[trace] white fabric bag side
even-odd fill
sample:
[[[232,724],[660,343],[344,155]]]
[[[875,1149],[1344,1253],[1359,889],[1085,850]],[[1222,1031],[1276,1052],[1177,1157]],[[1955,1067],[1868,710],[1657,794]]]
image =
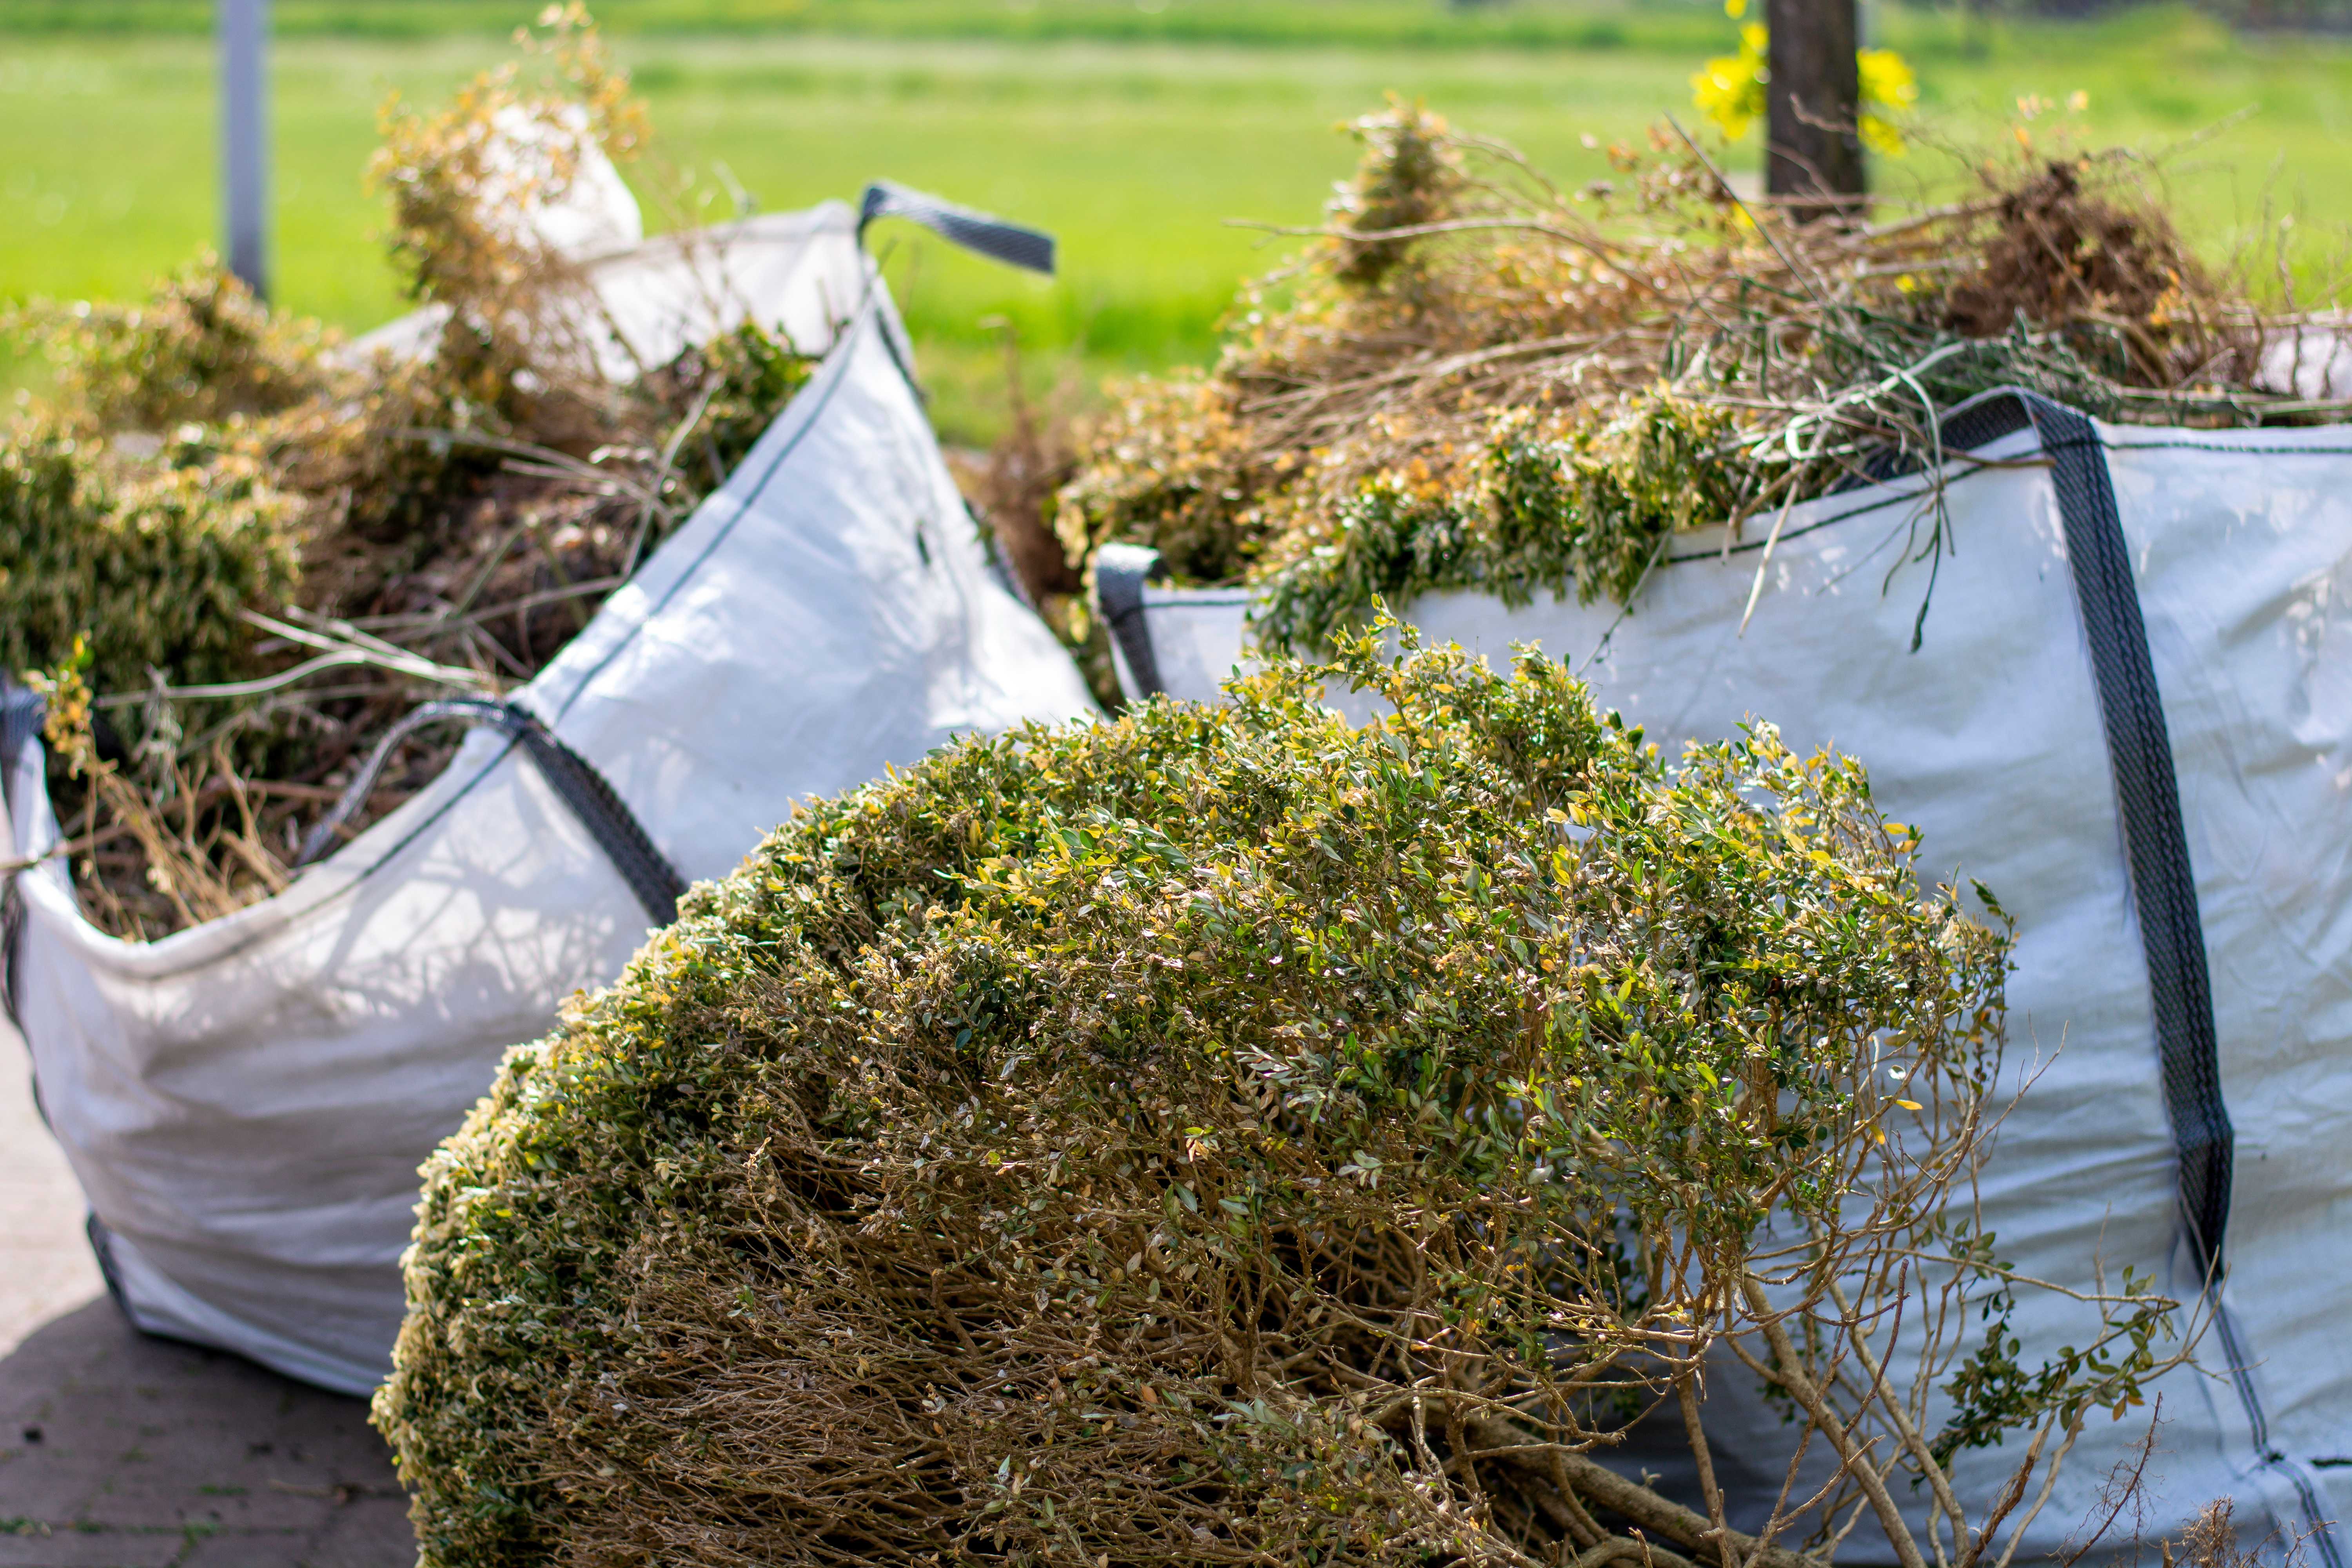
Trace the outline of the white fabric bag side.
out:
[[[114,941],[81,920],[56,860],[17,879],[23,921],[11,983],[47,1116],[110,1240],[116,1279],[141,1327],[221,1346],[323,1386],[362,1393],[383,1376],[404,1306],[396,1262],[408,1239],[419,1164],[482,1093],[505,1049],[545,1033],[565,997],[614,977],[645,935],[647,915],[597,845],[511,740],[479,729],[437,781],[274,899],[148,945]],[[1048,630],[997,584],[900,364],[890,306],[877,279],[833,353],[730,479],[518,699],[606,776],[661,850],[690,879],[723,875],[803,797],[853,786],[965,733],[1092,712],[1082,680]],[[59,840],[44,795],[38,746],[26,746],[10,781],[9,855],[43,852]]]
[[[2089,1284],[2095,1261],[2114,1283],[2127,1264],[2177,1297],[2195,1296],[2198,1270],[2179,1238],[2173,1143],[2159,1079],[2154,1018],[2097,700],[2054,495],[2046,470],[1976,468],[1948,488],[1952,548],[1937,570],[1920,652],[1908,651],[1929,568],[1915,559],[1917,480],[1829,499],[1792,511],[1746,637],[1738,631],[1760,552],[1703,535],[1646,585],[1633,610],[1542,600],[1517,610],[1478,593],[1431,595],[1403,612],[1432,643],[1458,642],[1502,665],[1522,640],[1566,661],[1668,754],[1769,718],[1801,752],[1829,745],[1864,760],[1884,810],[1923,829],[1926,875],[1982,881],[2020,922],[2010,999],[2010,1087],[2032,1085],[2003,1127],[1984,1182],[1985,1223],[2016,1267],[2038,1278]],[[2352,1285],[2352,1163],[2342,1152],[2352,1117],[2352,838],[2343,826],[2352,786],[2352,452],[2338,431],[2234,434],[2103,428],[2174,752],[2211,975],[2225,1097],[2238,1132],[2227,1300],[2251,1394],[2190,1368],[2167,1375],[2153,1527],[2168,1530],[2216,1496],[2262,1502],[2280,1528],[2299,1531],[2352,1504],[2352,1343],[2339,1329]],[[1246,610],[1231,592],[1143,589],[1154,662],[1171,694],[1214,700],[1216,680],[1244,659]],[[1711,1406],[1717,1464],[1736,1516],[1756,1524],[1778,1491],[1785,1428],[1737,1393]],[[2101,1481],[2145,1430],[2145,1412],[2119,1424],[2095,1413],[2023,1548],[2050,1552],[2090,1510]],[[2017,1319],[2028,1368],[2091,1326],[2082,1307],[2029,1291]],[[1962,1454],[1955,1474],[1963,1495],[1985,1500],[2018,1460],[2013,1447]],[[2232,1356],[2211,1333],[2199,1352],[2206,1370],[2227,1373]],[[2032,457],[2033,438],[2020,434],[1985,454]]]
[[[2340,431],[2214,433],[2105,430],[2173,745],[2212,980],[2223,1099],[2235,1125],[2235,1157],[2225,1297],[2238,1365],[2231,1382],[2207,1384],[2225,1447],[2285,1532],[2352,1514],[2352,1341],[2344,1331],[2352,1277],[2352,456]],[[2348,1542],[2340,1528],[2316,1554],[2334,1568]],[[2228,1345],[2212,1346],[2205,1358],[2219,1372],[2233,1369]]]

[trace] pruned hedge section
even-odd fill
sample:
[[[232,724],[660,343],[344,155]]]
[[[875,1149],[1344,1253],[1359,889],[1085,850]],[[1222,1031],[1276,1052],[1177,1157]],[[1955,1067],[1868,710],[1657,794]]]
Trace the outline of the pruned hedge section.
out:
[[[1854,762],[1791,754],[1769,727],[1668,763],[1535,653],[1503,676],[1452,649],[1383,657],[1371,638],[1343,638],[1333,665],[1275,664],[1214,708],[1151,702],[1111,721],[966,741],[876,784],[807,806],[546,1040],[511,1055],[492,1093],[428,1165],[395,1373],[374,1406],[415,1496],[425,1564],[1069,1562],[1720,1562],[1702,1519],[1594,1462],[1638,1410],[1685,1391],[1711,1333],[1757,1330],[1745,1292],[1784,1277],[1760,1226],[1921,1256],[2000,1047],[2005,936],[1916,878],[1910,830],[1883,819]],[[1359,729],[1323,704],[1327,680],[1377,694],[1385,717]],[[1786,1565],[1792,1550],[1734,1536],[1741,1560]]]

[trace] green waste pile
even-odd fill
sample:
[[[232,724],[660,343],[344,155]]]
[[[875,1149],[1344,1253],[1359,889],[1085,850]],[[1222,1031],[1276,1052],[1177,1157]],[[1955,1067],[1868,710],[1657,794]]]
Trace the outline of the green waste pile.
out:
[[[1855,764],[1796,757],[1768,730],[1664,764],[1533,655],[1508,677],[1452,649],[1384,659],[1376,638],[1345,639],[1331,666],[1277,663],[1214,707],[1151,703],[1112,721],[971,740],[850,795],[809,805],[724,882],[699,889],[611,990],[583,1001],[554,1037],[513,1054],[489,1097],[430,1163],[408,1262],[411,1312],[374,1413],[414,1489],[424,1563],[1455,1563],[1797,1565],[1832,1522],[1934,1465],[1922,1462],[2130,1398],[2170,1302],[2118,1297],[2083,1359],[2023,1370],[2002,1360],[2005,1319],[1961,1366],[1957,1311],[1930,1335],[1925,1383],[1952,1377],[1940,1426],[1885,1385],[1853,1382],[1855,1325],[1876,1324],[1897,1291],[1955,1292],[1995,1265],[1947,1209],[1974,1168],[1999,1050],[2005,937],[1921,886],[1907,830],[1880,818]],[[1853,1460],[1820,1510],[1742,1537],[1594,1458],[1644,1410],[1699,1409],[1698,1367],[1734,1344],[1799,1424]],[[1379,694],[1387,717],[1352,728],[1320,701],[1327,679]],[[1886,1440],[1896,1398],[1927,1437]]]
[[[1882,219],[1801,223],[1768,203],[1737,198],[1698,145],[1663,131],[1647,150],[1610,148],[1613,177],[1562,191],[1507,145],[1456,131],[1425,110],[1397,106],[1357,123],[1363,163],[1296,263],[1244,293],[1221,359],[1205,373],[1129,384],[1080,444],[1054,513],[1064,551],[1076,567],[1112,540],[1154,544],[1178,583],[1255,584],[1265,595],[1260,629],[1275,646],[1310,649],[1330,633],[1435,588],[1479,588],[1521,605],[1538,590],[1628,601],[1678,531],[1771,517],[1793,501],[1940,453],[1939,416],[1970,395],[2003,384],[2024,385],[2110,420],[2211,425],[2336,421],[2352,407],[2294,353],[2307,336],[2338,342],[2332,320],[2264,309],[2248,282],[2268,258],[2249,256],[2227,272],[2200,263],[2174,229],[2140,160],[2118,152],[1986,163],[1974,198]],[[1088,612],[1073,601],[1065,631],[1085,641]],[[1923,551],[1949,542],[1923,527]]]
[[[374,177],[393,200],[393,249],[418,300],[446,311],[424,357],[358,356],[314,324],[271,313],[208,258],[163,282],[142,306],[34,305],[7,323],[51,359],[55,398],[23,407],[0,440],[0,660],[47,694],[50,786],[83,912],[112,935],[148,940],[231,912],[287,886],[306,840],[383,732],[425,697],[499,694],[534,675],[743,453],[810,373],[807,359],[754,323],[616,381],[600,363],[590,329],[597,318],[586,274],[517,218],[535,203],[560,204],[592,158],[635,156],[647,137],[641,111],[579,5],[552,8],[525,42],[543,80],[509,67],[486,74],[436,116],[388,106]],[[406,741],[344,835],[362,828],[438,773],[457,737],[446,724]]]

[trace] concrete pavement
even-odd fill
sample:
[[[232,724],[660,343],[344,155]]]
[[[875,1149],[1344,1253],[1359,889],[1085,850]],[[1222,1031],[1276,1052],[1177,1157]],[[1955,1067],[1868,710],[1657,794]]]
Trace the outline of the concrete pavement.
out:
[[[108,1300],[82,1236],[84,1203],[64,1158],[37,1119],[23,1045],[0,1026],[0,1568],[409,1568],[415,1555],[403,1497],[383,1443],[366,1425],[364,1402],[310,1389],[230,1355],[137,1335]]]

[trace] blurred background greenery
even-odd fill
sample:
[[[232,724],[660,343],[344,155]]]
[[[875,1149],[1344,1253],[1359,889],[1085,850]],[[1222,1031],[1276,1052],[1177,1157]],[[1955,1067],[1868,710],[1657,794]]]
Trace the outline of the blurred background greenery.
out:
[[[691,176],[686,212],[647,215],[657,224],[731,216],[739,188],[769,210],[856,195],[868,177],[887,176],[1055,231],[1064,273],[1049,284],[961,255],[902,226],[877,231],[950,439],[984,440],[1001,419],[1002,333],[1018,331],[1032,377],[1088,387],[1105,374],[1205,358],[1238,279],[1277,260],[1282,245],[1226,220],[1308,223],[1354,152],[1334,127],[1396,91],[1518,145],[1565,182],[1601,176],[1608,142],[1637,140],[1667,111],[1690,121],[1690,75],[1736,35],[1716,0],[1498,0],[1447,5],[1437,0],[608,0],[594,8],[651,105],[663,157]],[[2159,153],[2183,225],[2206,254],[2224,258],[2261,225],[2298,225],[2295,269],[2263,287],[2328,292],[2352,201],[2352,46],[2336,36],[2341,0],[2247,1],[2228,11],[2148,5],[2060,15],[1880,4],[1866,9],[1869,40],[1905,53],[1920,81],[1920,131],[1910,156],[1877,163],[1873,181],[1889,202],[1932,200],[1966,185],[1964,152],[2052,127],[2020,123],[2019,100],[2084,98],[2088,137]],[[210,0],[0,0],[0,297],[127,297],[216,237]],[[404,308],[378,237],[384,218],[360,179],[388,91],[436,105],[474,71],[501,58],[530,0],[275,0],[275,289],[280,304],[360,331]],[[1757,163],[1754,138],[1726,154],[1737,168]]]

